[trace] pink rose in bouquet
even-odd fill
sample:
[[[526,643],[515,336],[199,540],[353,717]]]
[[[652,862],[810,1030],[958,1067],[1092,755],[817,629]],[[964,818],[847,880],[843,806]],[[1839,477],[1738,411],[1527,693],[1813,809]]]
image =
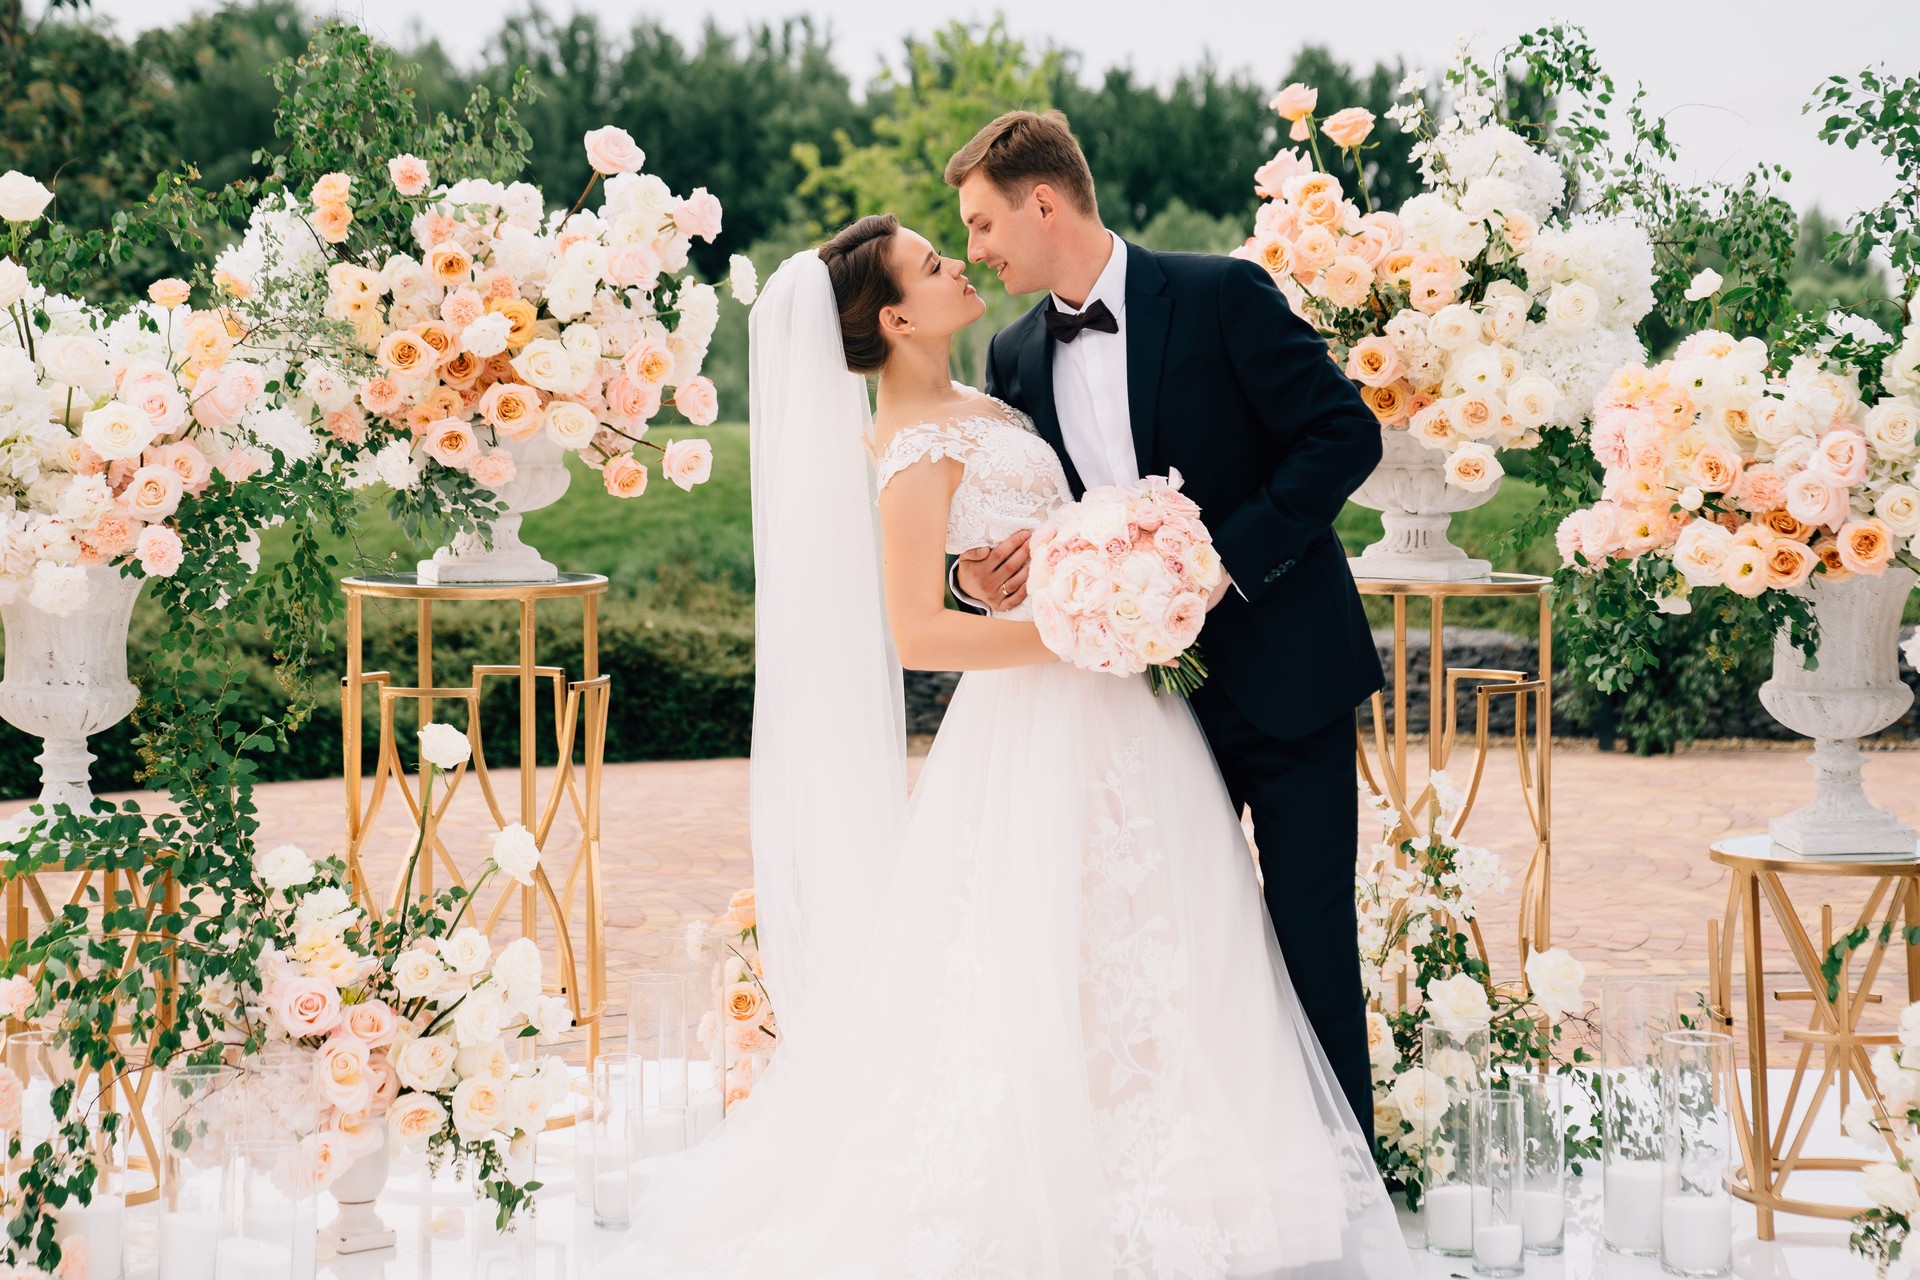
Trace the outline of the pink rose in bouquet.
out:
[[[1028,586],[1036,624],[1047,647],[1080,668],[1123,675],[1150,673],[1155,692],[1191,693],[1207,675],[1194,646],[1205,618],[1209,597],[1225,573],[1195,503],[1180,493],[1181,478],[1176,470],[1168,478],[1148,477],[1135,486],[1111,486],[1090,490],[1079,503],[1061,509],[1033,535]]]

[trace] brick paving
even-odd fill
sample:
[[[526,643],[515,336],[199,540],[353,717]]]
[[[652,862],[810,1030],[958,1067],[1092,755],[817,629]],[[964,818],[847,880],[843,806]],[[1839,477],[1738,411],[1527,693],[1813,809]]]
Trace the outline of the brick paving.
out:
[[[1591,975],[1660,975],[1704,990],[1707,967],[1706,924],[1723,913],[1729,876],[1706,855],[1715,838],[1763,829],[1766,816],[1787,810],[1811,793],[1812,778],[1803,749],[1713,747],[1655,759],[1600,753],[1584,743],[1559,746],[1553,761],[1553,941],[1580,956]],[[616,975],[644,966],[666,929],[720,912],[732,891],[750,881],[745,760],[616,764],[606,768],[603,841],[609,959],[615,1004],[623,997]],[[1504,854],[1514,887],[1494,900],[1486,925],[1498,969],[1511,970],[1517,889],[1530,833],[1510,752],[1494,754],[1465,835]],[[266,844],[287,840],[340,853],[344,842],[344,788],[337,779],[265,785],[258,798]],[[1920,823],[1920,750],[1869,752],[1865,772],[1870,795],[1911,822]],[[444,828],[449,846],[482,855],[487,815],[473,786],[456,796]],[[390,794],[370,865],[379,883],[396,868],[409,826]],[[1768,971],[1776,983],[1795,974],[1790,956],[1769,922]],[[1864,886],[1841,884],[1832,898],[1838,920],[1864,897]],[[511,769],[494,771],[496,794],[514,817],[516,783]],[[577,841],[578,827],[565,812],[556,825],[563,849]],[[1895,965],[1881,983],[1891,1009],[1898,1009]],[[1816,896],[1799,899],[1817,933]],[[1784,1006],[1769,1014],[1804,1016],[1804,1006]],[[544,797],[552,773],[542,770],[539,789]],[[1800,879],[1795,892],[1810,891],[1816,882]]]

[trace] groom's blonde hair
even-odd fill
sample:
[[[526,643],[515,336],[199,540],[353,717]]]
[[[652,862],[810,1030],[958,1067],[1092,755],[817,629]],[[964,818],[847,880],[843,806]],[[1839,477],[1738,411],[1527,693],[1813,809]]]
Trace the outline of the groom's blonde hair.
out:
[[[956,189],[977,172],[983,174],[1008,201],[1021,204],[1036,185],[1045,182],[1082,213],[1092,217],[1097,211],[1093,178],[1086,157],[1070,129],[1066,116],[1055,109],[1044,113],[1021,110],[1003,114],[982,129],[947,162],[944,181]]]

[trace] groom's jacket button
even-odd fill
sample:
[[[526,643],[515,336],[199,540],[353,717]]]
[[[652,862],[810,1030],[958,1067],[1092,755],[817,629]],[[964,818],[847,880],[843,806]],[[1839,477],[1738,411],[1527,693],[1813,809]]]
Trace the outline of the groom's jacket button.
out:
[[[1297,563],[1293,560],[1288,560],[1269,572],[1265,577],[1264,582],[1269,584],[1277,580],[1292,568]]]

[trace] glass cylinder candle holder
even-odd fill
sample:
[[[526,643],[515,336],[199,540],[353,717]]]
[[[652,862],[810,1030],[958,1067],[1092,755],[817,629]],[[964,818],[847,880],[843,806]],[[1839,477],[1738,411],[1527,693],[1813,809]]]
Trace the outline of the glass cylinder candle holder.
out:
[[[162,1156],[158,1234],[158,1280],[215,1280],[216,1250],[222,1231],[220,1208],[221,1175],[232,1139],[240,1071],[228,1065],[183,1063],[166,1068],[161,1081],[160,1113]]]
[[[1733,1040],[1723,1033],[1675,1030],[1664,1037],[1661,1079],[1664,1117],[1660,1256],[1663,1268],[1670,1275],[1689,1277],[1724,1277],[1732,1274],[1732,1205],[1728,1178],[1734,1138],[1731,1114],[1733,1080]]]
[[[685,1107],[688,1101],[687,1020],[687,981],[681,973],[649,972],[632,975],[628,980],[628,1052],[645,1062],[643,1101],[649,1105]]]
[[[19,1082],[21,1090],[21,1115],[19,1126],[22,1153],[7,1166],[16,1175],[31,1165],[36,1147],[51,1139],[58,1125],[53,1108],[54,1092],[61,1083],[78,1082],[72,1059],[53,1031],[32,1029],[6,1035],[4,1043],[4,1060]]]
[[[1526,1074],[1512,1078],[1507,1087],[1521,1098],[1525,1162],[1522,1219],[1525,1251],[1537,1255],[1556,1255],[1563,1252],[1565,1228],[1565,1117],[1562,1080],[1559,1076]]]
[[[86,1266],[78,1271],[90,1280],[121,1280],[125,1273],[126,1189],[126,1170],[123,1164],[96,1165],[90,1199],[85,1205],[73,1200],[55,1210],[57,1239],[65,1256],[77,1251],[86,1258]]]
[[[1468,1168],[1472,1223],[1473,1271],[1480,1276],[1511,1277],[1524,1271],[1524,1236],[1523,1221],[1525,1184],[1524,1115],[1523,1098],[1508,1089],[1477,1090],[1472,1094]]]
[[[316,1263],[316,1192],[312,1176],[302,1168],[303,1144],[289,1136],[268,1139],[244,1138],[232,1143],[223,1178],[223,1230],[216,1247],[216,1280],[313,1280]]]
[[[1448,1257],[1470,1257],[1473,1253],[1474,1191],[1469,1172],[1473,1095],[1485,1087],[1490,1053],[1489,1034],[1484,1028],[1467,1031],[1454,1030],[1429,1020],[1422,1025],[1422,1059],[1419,1067],[1422,1097],[1415,1121],[1420,1143],[1423,1197],[1422,1215],[1429,1252]]]
[[[729,951],[727,936],[708,923],[694,922],[668,936],[674,963],[659,966],[668,972],[677,966],[687,975],[687,1019],[688,1105],[692,1108],[691,1141],[702,1141],[724,1116],[726,1057],[725,1016],[723,996]]]
[[[591,1210],[594,1193],[594,1157],[593,1134],[595,1089],[593,1079],[590,1075],[582,1086],[576,1085],[570,1097],[574,1118],[571,1135],[574,1144],[575,1176],[574,1180],[576,1203]]]
[[[629,1223],[633,1190],[633,1166],[636,1155],[635,1146],[643,1112],[644,1059],[630,1053],[603,1053],[595,1060],[593,1114],[591,1128],[593,1179],[592,1208],[595,1225],[625,1227]]]
[[[1610,979],[1601,984],[1601,1130],[1603,1153],[1603,1240],[1606,1248],[1622,1255],[1653,1256],[1659,1253],[1661,1232],[1663,1103],[1660,1084],[1663,1036],[1679,1028],[1679,992],[1675,984],[1634,979]]]

